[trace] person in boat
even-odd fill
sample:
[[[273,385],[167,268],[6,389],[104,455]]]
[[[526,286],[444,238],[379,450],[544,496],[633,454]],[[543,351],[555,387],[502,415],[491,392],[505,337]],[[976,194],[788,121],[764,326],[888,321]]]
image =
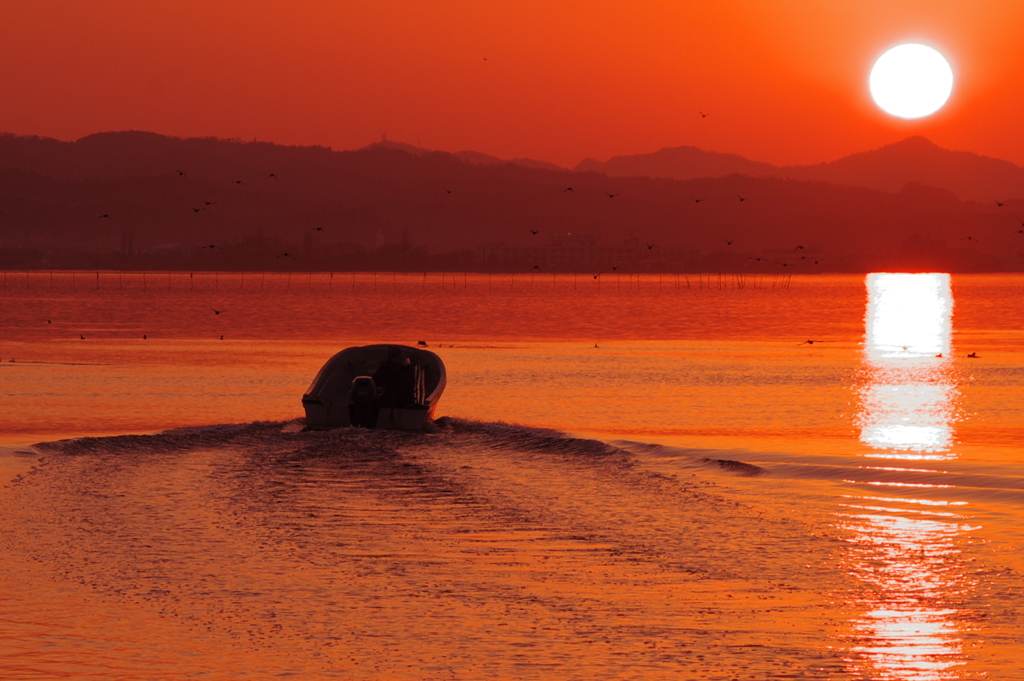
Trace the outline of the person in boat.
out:
[[[372,378],[368,376],[357,376],[351,383],[349,394],[351,402],[348,406],[351,425],[357,427],[371,428],[375,427],[378,415],[378,399],[376,386]]]
[[[378,367],[373,376],[373,382],[380,389],[381,393],[379,402],[380,406],[390,408],[399,408],[411,406],[415,403],[415,389],[416,381],[414,368],[409,358],[405,356],[401,349],[396,346],[388,346],[387,360]]]

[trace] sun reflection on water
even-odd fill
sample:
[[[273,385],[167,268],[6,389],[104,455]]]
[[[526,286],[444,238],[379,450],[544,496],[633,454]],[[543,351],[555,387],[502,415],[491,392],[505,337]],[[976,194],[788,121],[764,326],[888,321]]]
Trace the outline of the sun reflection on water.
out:
[[[861,440],[869,446],[886,451],[885,458],[927,459],[949,458],[948,449],[953,441],[953,422],[956,390],[952,377],[951,341],[953,302],[949,274],[909,274],[875,273],[867,276],[868,304],[865,318],[866,334],[864,347],[865,365],[868,379],[861,392]]]
[[[913,477],[933,473],[926,468],[883,467],[878,471],[905,472],[907,480],[868,481],[864,494],[846,496],[839,524],[849,532],[854,547],[849,556],[849,569],[866,587],[862,614],[852,622],[858,638],[853,650],[860,656],[853,664],[873,678],[906,681],[951,681],[960,678],[959,669],[964,663],[963,620],[956,606],[957,596],[972,586],[959,560],[960,540],[968,530],[965,503],[938,498],[949,486]],[[859,390],[861,441],[869,447],[866,457],[900,460],[936,461],[953,458],[955,406],[958,396],[951,355],[953,301],[949,274],[903,274],[875,273],[866,277],[868,299],[865,320],[864,367],[865,382]],[[890,488],[895,494],[886,497],[881,490]]]

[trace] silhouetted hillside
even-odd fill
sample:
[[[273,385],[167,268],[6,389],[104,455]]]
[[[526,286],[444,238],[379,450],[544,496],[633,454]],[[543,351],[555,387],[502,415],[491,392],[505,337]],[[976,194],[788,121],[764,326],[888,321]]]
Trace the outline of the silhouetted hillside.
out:
[[[994,202],[960,201],[950,192],[914,183],[895,193],[822,182],[736,175],[680,181],[528,167],[512,163],[473,163],[450,153],[406,150],[387,143],[352,151],[207,139],[176,139],[148,133],[129,132],[93,135],[72,143],[12,136],[0,136],[0,265],[7,268],[63,266],[210,269],[550,270],[687,271],[860,271],[876,269],[989,270],[1019,269],[1024,242],[1017,216],[1024,212],[1024,201],[998,208]]]
[[[945,150],[922,136],[916,136],[870,151],[851,155],[832,162],[809,166],[789,166],[781,169],[781,175],[788,178],[817,180],[869,187],[886,191],[898,191],[908,183],[914,182],[946,189],[961,198],[993,203],[1024,197],[1024,169],[1007,161],[966,152]]]
[[[1024,169],[1007,161],[970,153],[946,150],[919,135],[873,150],[855,154],[831,162],[813,165],[777,167],[767,163],[754,162],[737,155],[704,151],[694,147],[665,148],[653,153],[614,157],[604,163],[588,159],[577,165],[576,170],[603,172],[611,176],[641,176],[670,178],[683,180],[704,177],[720,177],[734,173],[760,177],[774,177],[846,184],[893,192],[899,191],[910,182],[929,185],[948,190],[962,199],[990,201],[1024,198]]]
[[[589,158],[583,160],[573,169],[582,172],[600,172],[612,177],[640,177],[667,178],[683,180],[702,178],[722,177],[733,174],[748,175],[754,177],[769,177],[778,175],[779,169],[772,164],[752,161],[739,155],[705,151],[690,145],[663,149],[647,154],[614,156],[605,163]]]

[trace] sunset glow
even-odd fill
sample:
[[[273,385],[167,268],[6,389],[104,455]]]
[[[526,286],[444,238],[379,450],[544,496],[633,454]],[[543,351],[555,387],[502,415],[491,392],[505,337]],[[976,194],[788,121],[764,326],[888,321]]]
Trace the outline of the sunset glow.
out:
[[[0,679],[261,681],[272,677],[349,681],[706,679],[872,681],[1002,681],[1024,666],[1024,551],[1024,255],[1024,1],[717,0],[713,2],[328,0],[6,1],[0,23],[0,558]]]

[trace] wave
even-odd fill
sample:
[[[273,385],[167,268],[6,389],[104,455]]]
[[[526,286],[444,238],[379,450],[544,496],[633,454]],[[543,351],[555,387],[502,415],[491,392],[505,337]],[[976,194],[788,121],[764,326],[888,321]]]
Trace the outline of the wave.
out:
[[[774,480],[795,482],[824,482],[908,493],[928,494],[938,490],[951,499],[1024,502],[1024,471],[1018,462],[1012,461],[999,466],[954,458],[942,459],[914,459],[894,453],[887,457],[881,452],[868,452],[861,454],[838,454],[827,451],[809,453],[742,450],[714,450],[615,440],[615,445],[662,469],[682,471],[710,466],[743,477],[768,477]]]

